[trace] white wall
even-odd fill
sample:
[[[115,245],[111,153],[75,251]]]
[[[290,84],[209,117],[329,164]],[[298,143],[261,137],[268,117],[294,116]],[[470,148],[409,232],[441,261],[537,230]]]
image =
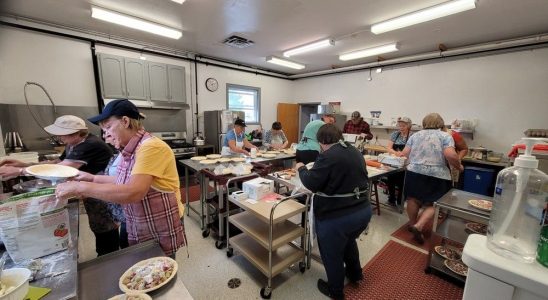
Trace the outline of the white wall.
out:
[[[453,119],[479,119],[473,141],[468,139],[469,145],[482,146],[499,151],[506,152],[512,143],[522,136],[524,131],[529,128],[548,128],[548,48],[534,50],[414,66],[384,71],[379,74],[373,70],[372,81],[368,81],[369,71],[365,71],[299,80],[295,82],[293,98],[298,102],[327,101],[342,101],[341,108],[343,112],[361,111],[363,116],[370,117],[369,110],[382,110],[381,121],[388,125],[392,117],[407,116],[419,125],[426,113],[439,112],[448,125]],[[374,135],[379,134],[381,138],[386,138],[386,131],[375,130]]]
[[[288,80],[242,72],[211,66],[207,66],[202,64],[198,64],[198,91],[200,131],[203,131],[203,111],[212,110],[226,109],[227,105],[226,84],[235,84],[256,87],[261,89],[260,121],[264,129],[270,129],[272,123],[276,121],[277,115],[277,103],[282,102],[290,103],[294,102],[292,98],[293,86],[294,82]],[[210,77],[216,78],[219,84],[219,89],[214,92],[208,91],[205,86],[205,80]],[[246,131],[252,130],[258,126],[251,125]]]
[[[27,81],[37,82],[46,88],[56,105],[63,106],[97,106],[92,60],[89,43],[34,33],[24,30],[0,26],[0,103],[9,104],[25,104],[23,88]],[[40,88],[32,86],[27,89],[30,104],[39,105],[50,105],[47,97]]]

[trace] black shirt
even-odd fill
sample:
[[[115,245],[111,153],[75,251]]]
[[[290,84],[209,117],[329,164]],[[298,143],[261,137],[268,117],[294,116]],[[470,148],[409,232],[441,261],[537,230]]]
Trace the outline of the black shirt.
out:
[[[95,135],[90,134],[80,143],[73,146],[67,146],[60,158],[61,161],[65,160],[78,162],[83,164],[79,169],[79,170],[93,174],[97,174],[106,168],[112,156],[112,151],[107,144]]]
[[[321,192],[329,196],[353,193],[357,187],[361,191],[366,191],[368,187],[368,176],[365,161],[361,153],[354,147],[345,142],[346,147],[341,144],[335,144],[327,151],[320,153],[312,169],[308,170],[304,166],[298,169],[301,182],[307,188],[314,193]],[[314,213],[316,218],[320,219],[328,217],[337,217],[369,204],[367,197],[367,193],[361,193],[358,197],[354,196],[346,197],[326,197],[316,194],[314,197]]]

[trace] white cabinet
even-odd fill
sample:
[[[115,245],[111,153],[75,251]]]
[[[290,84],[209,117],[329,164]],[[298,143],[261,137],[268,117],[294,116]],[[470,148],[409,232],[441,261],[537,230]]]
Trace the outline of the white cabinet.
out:
[[[174,102],[181,103],[186,103],[186,89],[185,72],[185,68],[181,66],[169,65],[168,66],[169,91],[170,100]]]
[[[125,58],[125,70],[126,90],[128,99],[137,100],[147,100],[147,83],[145,69],[145,62],[139,59],[135,59]]]
[[[102,95],[104,99],[109,99],[126,98],[126,90],[125,75],[124,58],[118,56],[103,54],[98,55],[99,60],[100,78]]]
[[[186,103],[186,67],[153,62],[147,62],[143,60],[107,54],[98,54],[99,72],[102,96],[104,100],[126,98],[131,100],[139,106],[144,107],[175,109],[187,108],[189,107]]]
[[[169,94],[167,66],[166,64],[158,63],[152,63],[152,62],[148,64],[148,74],[150,94],[149,95],[151,101],[169,101]]]

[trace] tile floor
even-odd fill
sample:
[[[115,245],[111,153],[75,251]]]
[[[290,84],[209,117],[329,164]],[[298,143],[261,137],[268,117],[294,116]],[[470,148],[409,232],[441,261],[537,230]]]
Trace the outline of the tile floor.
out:
[[[215,249],[215,241],[212,237],[202,238],[198,217],[192,212],[190,216],[185,218],[186,231],[189,243],[188,250],[184,248],[178,251],[176,259],[179,264],[179,277],[184,283],[192,296],[196,299],[261,299],[259,291],[266,283],[267,278],[242,256],[235,252],[233,257],[227,258],[226,251]],[[273,286],[272,299],[328,299],[316,289],[317,278],[325,278],[325,273],[322,265],[313,260],[310,268],[303,274],[299,273],[298,266],[288,269],[273,279]],[[373,215],[367,235],[362,234],[359,239],[360,259],[363,266],[391,239],[390,234],[407,221],[407,216],[383,207],[380,216]],[[79,256],[79,262],[91,259],[96,256],[94,249],[94,237],[89,228],[87,215],[83,214],[80,223]],[[240,287],[231,290],[226,283],[232,278],[238,278],[242,281]]]

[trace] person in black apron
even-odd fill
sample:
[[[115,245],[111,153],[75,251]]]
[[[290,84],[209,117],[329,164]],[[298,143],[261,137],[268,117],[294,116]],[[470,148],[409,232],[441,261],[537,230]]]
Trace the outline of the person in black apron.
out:
[[[411,134],[411,130],[412,122],[410,118],[406,117],[399,117],[397,123],[397,125],[399,130],[392,133],[389,141],[387,147],[390,154],[396,155],[404,149],[408,139]],[[387,181],[388,189],[389,194],[388,203],[392,205],[400,205],[402,200],[403,188],[405,173],[403,172],[398,172],[387,177]],[[399,187],[399,192],[396,196],[396,187]]]
[[[297,163],[296,168],[303,186],[314,193],[311,203],[311,229],[317,236],[321,256],[326,272],[328,281],[319,278],[317,285],[320,292],[325,295],[334,299],[344,299],[344,280],[345,276],[354,284],[358,283],[363,277],[356,240],[366,228],[371,218],[372,210],[367,196],[368,186],[368,177],[365,162],[361,153],[354,147],[342,140],[342,133],[334,124],[324,124],[318,131],[316,138],[320,145],[321,151],[312,168],[309,171],[303,163]]]

